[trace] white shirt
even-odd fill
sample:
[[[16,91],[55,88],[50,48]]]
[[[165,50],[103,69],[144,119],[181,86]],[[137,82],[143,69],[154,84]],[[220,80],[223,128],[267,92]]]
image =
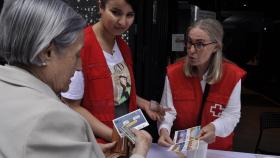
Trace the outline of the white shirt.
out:
[[[215,135],[221,137],[225,137],[232,133],[240,118],[241,102],[241,80],[239,80],[235,86],[229,99],[228,104],[221,114],[221,116],[212,122],[214,125],[216,130],[215,131]],[[170,112],[166,112],[164,119],[162,122],[158,122],[158,130],[159,132],[161,128],[165,128],[170,132],[173,125],[173,122],[176,118],[177,113],[175,108],[174,107],[172,95],[170,87],[170,85],[167,75],[166,77],[165,84],[163,93],[161,101],[161,105],[164,105],[172,109]],[[205,76],[203,76],[203,80],[200,81],[201,85],[203,92],[206,84],[205,77]]]
[[[114,99],[116,104],[118,104],[121,97],[122,88],[121,90],[120,88],[120,81],[119,77],[120,75],[125,76],[127,77],[127,81],[131,86],[131,81],[129,71],[124,61],[123,57],[117,44],[117,42],[115,42],[113,49],[113,54],[108,53],[104,51],[103,51],[106,62],[111,72],[112,76],[114,91]],[[69,90],[66,92],[60,94],[65,98],[67,98],[73,100],[80,100],[83,98],[84,92],[84,79],[83,72],[81,71],[76,71],[74,75],[71,79],[71,82],[69,86]],[[118,70],[116,70],[116,67],[120,67],[120,63],[122,67],[122,71]]]

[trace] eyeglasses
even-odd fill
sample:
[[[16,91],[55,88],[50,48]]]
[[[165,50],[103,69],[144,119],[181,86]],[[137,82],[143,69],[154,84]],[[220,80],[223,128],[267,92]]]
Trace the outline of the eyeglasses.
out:
[[[199,42],[193,43],[189,40],[187,40],[186,43],[186,47],[187,49],[191,49],[192,45],[193,45],[196,50],[201,50],[208,45],[218,43],[216,42],[205,43]]]

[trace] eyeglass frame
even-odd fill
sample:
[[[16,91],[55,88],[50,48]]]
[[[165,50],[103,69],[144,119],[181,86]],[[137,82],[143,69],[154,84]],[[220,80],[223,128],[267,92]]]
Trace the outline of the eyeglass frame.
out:
[[[191,49],[192,46],[194,46],[194,47],[198,52],[198,50],[202,50],[204,48],[208,45],[218,43],[215,41],[207,43],[199,42],[194,42],[194,44],[191,40],[187,40],[186,39],[185,44],[186,49]]]

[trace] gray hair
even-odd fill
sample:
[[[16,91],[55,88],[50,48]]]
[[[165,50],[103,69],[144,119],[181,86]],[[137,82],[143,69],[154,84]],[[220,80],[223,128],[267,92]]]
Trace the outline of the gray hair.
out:
[[[19,64],[24,65],[42,65],[42,61],[39,59],[38,54],[52,43],[59,49],[62,49],[73,43],[86,25],[85,20],[79,15],[68,5],[60,0],[18,0],[8,5],[4,5],[4,7],[0,17],[0,27],[2,30],[0,33],[0,55],[5,59],[8,64],[13,65]]]
[[[222,65],[223,55],[222,51],[223,45],[223,36],[224,34],[223,27],[220,22],[214,19],[202,19],[200,20],[195,22],[190,26],[189,26],[187,30],[187,34],[194,28],[198,28],[206,32],[209,36],[210,40],[216,42],[218,46],[217,48],[217,52],[213,54],[210,58],[210,60],[208,68],[208,72],[206,78],[206,82],[210,84],[213,84],[220,80],[222,75]],[[190,65],[188,61],[188,57],[184,68],[185,75],[191,77],[189,76],[193,76],[196,72],[196,68]]]

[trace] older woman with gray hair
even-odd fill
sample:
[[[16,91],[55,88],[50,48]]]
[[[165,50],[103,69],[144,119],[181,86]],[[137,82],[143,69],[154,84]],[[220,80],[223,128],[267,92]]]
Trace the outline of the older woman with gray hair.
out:
[[[70,80],[76,70],[81,69],[79,52],[83,45],[83,40],[84,36],[82,31],[86,24],[84,20],[71,8],[66,4],[59,0],[18,0],[11,3],[4,5],[0,18],[0,56],[4,58],[7,64],[4,66],[0,66],[0,125],[1,129],[0,140],[0,156],[8,158],[18,158],[22,157],[35,158],[51,158],[55,157],[66,158],[90,158],[105,157],[100,147],[96,142],[95,138],[89,125],[81,116],[66,105],[61,102],[57,95],[61,92],[67,91]],[[145,157],[151,143],[151,137],[146,131],[134,131],[136,138],[136,144],[133,157]],[[114,143],[108,145],[108,148],[112,147]]]
[[[209,148],[213,149],[228,150],[232,150],[233,134],[233,130],[239,121],[241,104],[240,98],[241,86],[241,80],[246,73],[236,65],[223,58],[222,50],[223,34],[223,28],[219,21],[212,19],[203,19],[193,23],[186,31],[186,41],[185,45],[188,54],[185,61],[180,61],[167,67],[167,75],[163,94],[161,104],[167,105],[173,110],[166,113],[163,121],[159,122],[159,129],[160,137],[158,141],[159,145],[168,146],[173,144],[170,135],[171,129],[176,130],[181,130],[197,126],[202,126],[198,138],[210,144]]]

